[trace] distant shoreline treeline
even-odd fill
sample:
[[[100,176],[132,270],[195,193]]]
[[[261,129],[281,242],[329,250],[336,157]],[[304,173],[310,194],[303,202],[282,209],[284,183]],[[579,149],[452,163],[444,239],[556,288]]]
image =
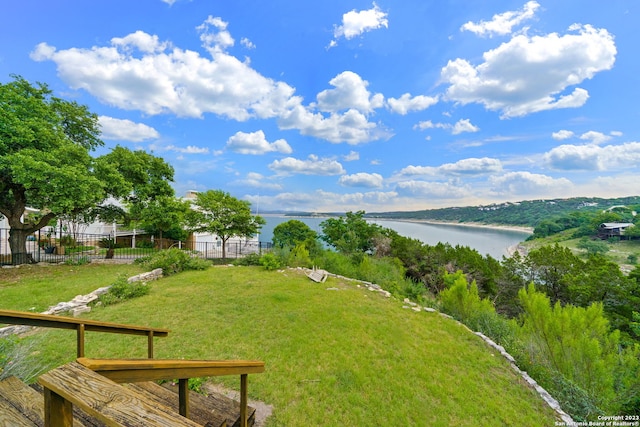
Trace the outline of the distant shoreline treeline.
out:
[[[542,221],[553,217],[562,216],[574,211],[601,211],[616,206],[640,205],[640,196],[630,196],[618,198],[611,198],[581,197],[562,199],[545,199],[476,206],[443,208],[413,211],[369,212],[365,214],[365,218],[393,219],[429,220],[456,223],[502,224],[507,225],[530,227],[534,228]],[[344,214],[333,212],[322,213],[318,212],[268,212],[272,214],[281,214],[287,216],[312,217],[324,217],[339,216]]]

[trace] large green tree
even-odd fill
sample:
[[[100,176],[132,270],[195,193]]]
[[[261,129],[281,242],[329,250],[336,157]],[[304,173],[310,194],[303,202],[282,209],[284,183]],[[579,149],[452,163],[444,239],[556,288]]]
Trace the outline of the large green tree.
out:
[[[69,215],[88,210],[102,203],[110,197],[119,198],[148,198],[160,193],[173,191],[168,182],[173,180],[173,169],[162,160],[143,152],[136,152],[120,147],[97,159],[89,154],[104,143],[99,139],[100,129],[97,116],[89,111],[87,107],[54,96],[46,84],[40,83],[33,85],[20,76],[13,76],[13,80],[5,84],[0,83],[0,214],[6,217],[10,228],[9,239],[13,264],[20,264],[33,261],[26,248],[26,236],[39,230],[61,215]],[[38,210],[38,215],[24,215],[26,207]]]
[[[347,212],[346,215],[338,218],[330,218],[324,221],[320,225],[323,232],[321,239],[339,251],[345,254],[366,253],[374,251],[375,247],[376,238],[383,233],[382,227],[376,224],[372,224],[366,221],[364,217],[365,211],[359,211],[355,212]]]
[[[274,246],[282,248],[288,246],[292,248],[299,244],[308,242],[309,241],[315,241],[317,238],[317,233],[302,221],[293,219],[279,224],[274,228],[272,241],[273,241]]]
[[[251,215],[250,202],[238,199],[221,190],[209,190],[205,192],[197,193],[193,211],[190,217],[190,221],[193,231],[210,233],[216,235],[222,242],[222,257],[226,259],[226,243],[232,237],[251,237],[257,234],[261,228],[266,222],[261,216]]]
[[[161,196],[144,203],[137,203],[131,206],[129,213],[131,217],[136,219],[147,232],[158,233],[162,245],[163,233],[172,231],[172,239],[177,232],[181,240],[185,238],[188,233],[184,228],[187,215],[190,209],[190,202],[170,196]]]

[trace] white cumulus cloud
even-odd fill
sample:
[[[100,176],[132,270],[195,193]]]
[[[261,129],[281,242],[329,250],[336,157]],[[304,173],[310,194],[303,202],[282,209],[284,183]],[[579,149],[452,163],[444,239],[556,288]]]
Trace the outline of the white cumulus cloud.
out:
[[[387,103],[391,111],[403,115],[413,111],[422,111],[437,103],[438,101],[438,97],[432,97],[420,95],[412,97],[410,93],[405,93],[399,98],[388,98]]]
[[[382,94],[377,94],[373,95],[367,90],[368,82],[364,80],[356,73],[350,71],[346,71],[339,74],[328,82],[336,88],[322,91],[317,96],[317,106],[321,111],[330,112],[336,112],[341,110],[354,109],[363,113],[370,113],[375,109],[383,106],[384,102],[384,98]]]
[[[544,155],[544,160],[547,165],[553,169],[564,170],[607,171],[613,172],[622,169],[636,169],[640,163],[640,142],[630,142],[618,145],[614,145],[600,146],[595,144],[577,145],[564,144],[554,148]]]
[[[566,130],[560,130],[560,131],[552,133],[552,138],[556,140],[564,140],[572,138],[574,136],[574,132]]]
[[[461,119],[453,125],[452,134],[455,135],[462,133],[468,132],[470,133],[477,132],[481,129],[471,123],[469,119]]]
[[[493,34],[504,35],[510,34],[515,26],[519,25],[523,22],[531,19],[535,17],[535,13],[540,6],[536,1],[529,1],[524,6],[522,10],[516,11],[509,11],[499,14],[494,15],[491,21],[482,21],[475,23],[470,21],[466,23],[461,27],[461,31],[466,30],[482,36],[487,36],[491,37]]]
[[[510,172],[500,176],[489,177],[492,185],[492,191],[499,195],[524,197],[528,195],[555,195],[559,196],[564,195],[573,188],[573,184],[567,178],[555,178],[545,175],[532,173],[530,172],[523,171],[519,172]]]
[[[99,116],[98,118],[102,133],[101,138],[108,140],[115,140],[135,142],[140,142],[159,138],[159,134],[153,127],[140,123],[136,123],[130,120],[124,119],[118,119],[106,116]]]
[[[605,29],[598,29],[588,25],[572,25],[568,34],[562,35],[555,33],[539,36],[518,35],[495,49],[485,52],[483,56],[484,62],[476,66],[466,60],[458,58],[450,61],[441,71],[441,81],[450,85],[446,90],[447,99],[463,104],[480,103],[490,110],[501,111],[503,117],[518,117],[545,110],[580,107],[586,102],[589,96],[585,89],[577,87],[570,89],[587,79],[593,78],[597,72],[612,69],[617,51],[613,36]]]
[[[334,38],[328,47],[332,47],[337,44],[337,40],[342,37],[349,39],[356,37],[366,32],[378,29],[382,27],[388,28],[388,14],[384,12],[374,3],[372,9],[356,11],[355,9],[344,14],[342,18],[342,25],[334,27]]]
[[[302,160],[291,157],[287,157],[280,160],[276,160],[269,165],[270,169],[278,173],[287,175],[292,174],[315,175],[327,176],[344,174],[345,171],[340,163],[334,159],[326,158],[320,158],[315,155],[310,155],[307,160]]]
[[[462,159],[454,163],[446,163],[439,166],[417,166],[411,165],[404,168],[398,173],[398,176],[437,176],[442,175],[457,176],[488,175],[498,173],[502,171],[502,162],[498,159],[485,157],[483,158],[472,158]]]
[[[226,148],[232,151],[242,154],[249,154],[258,155],[270,152],[278,152],[284,154],[289,154],[293,151],[289,144],[282,138],[271,143],[267,141],[264,131],[260,130],[252,133],[238,132],[229,138],[226,144]]]
[[[341,176],[339,180],[340,185],[348,187],[381,188],[383,183],[383,178],[380,174],[374,173],[355,173],[357,174],[345,175]]]

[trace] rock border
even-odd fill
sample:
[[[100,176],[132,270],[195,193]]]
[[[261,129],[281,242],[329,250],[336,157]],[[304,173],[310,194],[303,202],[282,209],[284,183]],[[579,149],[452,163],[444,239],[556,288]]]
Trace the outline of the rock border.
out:
[[[90,312],[92,307],[88,306],[102,295],[108,292],[111,286],[105,286],[97,289],[86,295],[78,295],[70,301],[58,303],[40,314],[53,315],[58,315],[69,312],[74,318],[83,313]],[[128,283],[141,281],[143,282],[160,279],[163,275],[163,271],[160,267],[149,272],[142,273],[127,279]],[[28,332],[34,328],[33,326],[19,325],[12,325],[0,329],[0,338],[16,334],[22,334]]]

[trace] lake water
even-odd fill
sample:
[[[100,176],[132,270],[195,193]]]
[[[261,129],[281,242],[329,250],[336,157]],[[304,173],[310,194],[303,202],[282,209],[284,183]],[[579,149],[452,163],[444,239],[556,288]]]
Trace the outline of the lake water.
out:
[[[448,243],[452,245],[468,246],[476,250],[483,255],[490,255],[500,261],[503,255],[508,255],[508,248],[525,240],[531,233],[524,231],[487,228],[469,226],[386,220],[371,220],[371,222],[393,230],[404,236],[417,239],[429,245],[435,245],[439,242]],[[320,224],[327,218],[291,217],[263,215],[267,223],[263,226],[259,237],[259,241],[271,241],[273,236],[273,229],[279,224],[295,218],[305,223],[313,230],[319,234],[323,233]]]

